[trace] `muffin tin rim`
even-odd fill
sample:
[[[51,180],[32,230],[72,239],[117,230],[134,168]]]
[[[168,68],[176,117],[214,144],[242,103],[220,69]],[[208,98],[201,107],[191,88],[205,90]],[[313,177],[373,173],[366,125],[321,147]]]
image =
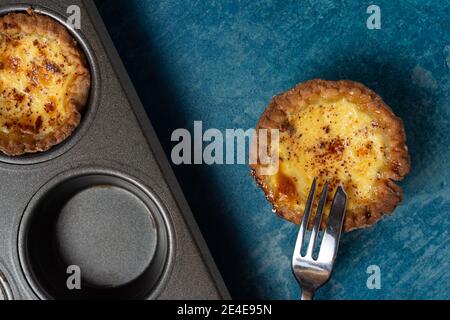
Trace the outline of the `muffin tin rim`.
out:
[[[0,264],[0,267],[2,267],[0,270],[0,290],[4,298],[3,300],[14,300],[14,299],[11,287],[6,274],[5,273],[6,270],[4,269],[2,264]]]

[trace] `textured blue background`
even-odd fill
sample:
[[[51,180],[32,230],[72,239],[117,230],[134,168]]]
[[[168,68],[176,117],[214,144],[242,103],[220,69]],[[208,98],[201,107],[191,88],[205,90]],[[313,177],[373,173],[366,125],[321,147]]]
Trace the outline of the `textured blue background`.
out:
[[[202,120],[205,127],[224,128],[252,128],[273,95],[290,88],[299,82],[318,77],[361,81],[379,93],[398,115],[404,119],[412,161],[412,171],[401,184],[405,191],[404,203],[393,214],[371,228],[344,235],[332,280],[316,296],[322,299],[371,299],[450,298],[450,242],[449,234],[450,194],[449,147],[450,125],[450,3],[446,1],[375,1],[382,9],[382,30],[367,30],[366,25],[368,1],[113,1],[98,0],[97,4],[168,155],[173,145],[170,141],[171,132],[178,127],[192,128],[194,120]],[[295,226],[276,217],[249,175],[249,169],[246,165],[220,166],[175,166],[176,173],[216,261],[234,298],[255,298],[292,299],[298,297],[298,288],[290,270],[290,259],[297,230]],[[368,290],[366,268],[374,263],[381,268],[382,290]]]

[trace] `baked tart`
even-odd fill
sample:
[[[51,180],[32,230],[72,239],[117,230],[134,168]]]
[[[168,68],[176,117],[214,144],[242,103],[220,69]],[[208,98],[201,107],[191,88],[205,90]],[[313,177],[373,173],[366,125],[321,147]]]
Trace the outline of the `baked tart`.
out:
[[[410,165],[403,122],[392,111],[377,94],[363,85],[352,81],[328,81],[316,79],[298,85],[294,88],[273,98],[257,123],[256,138],[266,129],[279,129],[279,136],[277,169],[274,174],[264,174],[271,171],[266,167],[275,165],[256,163],[251,165],[252,174],[277,213],[282,217],[295,223],[299,223],[303,214],[306,200],[314,177],[318,178],[319,191],[325,182],[329,182],[329,201],[339,185],[343,186],[347,194],[347,210],[344,222],[344,231],[368,226],[380,219],[382,215],[393,211],[402,198],[402,189],[394,182],[402,179],[409,171]],[[327,219],[329,208],[324,211],[323,227]],[[275,146],[269,135],[269,147]]]
[[[14,156],[30,153],[45,151],[69,137],[80,123],[81,113],[86,104],[90,87],[90,74],[85,57],[65,27],[52,18],[29,11],[25,13],[11,13],[0,18],[0,151],[7,155]]]

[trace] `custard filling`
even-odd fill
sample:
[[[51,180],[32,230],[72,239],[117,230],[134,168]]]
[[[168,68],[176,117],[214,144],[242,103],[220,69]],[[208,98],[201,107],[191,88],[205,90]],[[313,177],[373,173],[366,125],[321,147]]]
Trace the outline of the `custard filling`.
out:
[[[68,54],[61,49],[62,47],[56,39],[51,39],[44,36],[28,34],[18,34],[13,37],[0,34],[0,132],[5,134],[32,135],[38,139],[43,138],[63,124],[71,114],[66,110],[68,93],[67,91],[76,76],[75,70],[78,66],[69,59]]]
[[[321,184],[328,179],[332,192],[341,182],[349,196],[347,208],[352,209],[367,205],[374,196],[374,191],[386,161],[384,153],[385,145],[385,138],[377,124],[370,115],[356,104],[344,98],[333,101],[320,100],[298,109],[297,113],[287,114],[289,125],[288,129],[280,134],[279,154],[280,160],[278,173],[270,177],[271,184],[278,190],[277,199],[294,210],[303,210],[305,202],[298,199],[306,200],[314,177],[320,177],[319,182]]]

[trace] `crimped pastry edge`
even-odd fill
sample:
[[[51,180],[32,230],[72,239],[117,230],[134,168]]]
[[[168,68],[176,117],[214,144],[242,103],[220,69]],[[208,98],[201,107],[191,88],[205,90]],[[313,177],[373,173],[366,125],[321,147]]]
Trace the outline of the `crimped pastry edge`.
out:
[[[65,123],[42,139],[21,139],[16,136],[14,140],[10,135],[0,135],[0,151],[6,155],[11,156],[17,156],[29,153],[44,152],[68,138],[79,125],[81,120],[81,113],[86,106],[90,90],[90,72],[87,66],[85,56],[65,27],[57,21],[47,16],[36,13],[30,9],[25,13],[10,13],[0,18],[0,33],[13,35],[19,33],[36,34],[48,36],[50,38],[58,39],[61,45],[65,46],[67,54],[74,60],[79,60],[78,69],[74,72],[78,75],[72,82],[67,91],[69,103],[65,107],[70,114]]]
[[[295,111],[299,106],[306,105],[309,100],[317,98],[319,95],[329,99],[335,96],[344,96],[357,104],[361,107],[365,107],[388,132],[390,144],[387,153],[390,157],[388,169],[383,172],[383,183],[379,189],[379,198],[363,209],[346,213],[343,229],[348,231],[372,225],[379,220],[386,214],[391,213],[402,200],[403,196],[402,190],[395,182],[403,179],[410,169],[410,161],[406,141],[406,136],[402,120],[395,115],[389,106],[384,103],[380,96],[362,84],[349,80],[330,81],[321,79],[313,79],[297,85],[291,89],[274,97],[262,114],[256,126],[256,135],[253,141],[256,141],[259,129],[279,129],[283,131],[289,126],[287,113]],[[263,190],[266,197],[273,206],[276,213],[282,218],[298,224],[304,212],[297,212],[288,208],[277,206],[273,191],[265,181],[265,176],[258,174],[261,168],[259,164],[250,164],[251,173],[259,187]],[[326,222],[322,221],[322,228]]]

